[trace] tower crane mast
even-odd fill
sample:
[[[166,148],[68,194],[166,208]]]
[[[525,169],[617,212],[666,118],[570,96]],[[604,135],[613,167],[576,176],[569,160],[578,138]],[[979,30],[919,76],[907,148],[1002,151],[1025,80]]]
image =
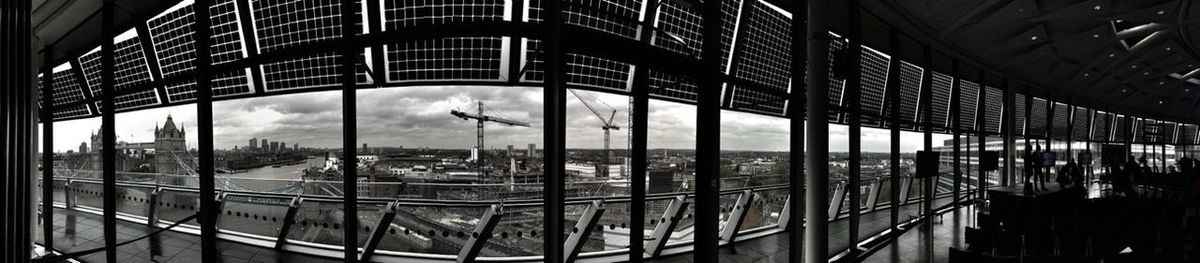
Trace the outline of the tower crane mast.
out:
[[[602,164],[610,164],[611,160],[610,147],[610,134],[611,130],[619,130],[621,126],[614,125],[613,120],[618,110],[611,109],[611,113],[608,114],[607,118],[595,107],[574,90],[567,89],[581,101],[596,117],[600,119],[603,125],[601,127],[604,132],[604,150]]]
[[[456,110],[451,110],[451,114],[456,117],[466,120],[477,120],[477,147],[478,155],[475,161],[478,169],[480,179],[486,177],[485,164],[483,155],[485,140],[484,122],[492,122],[512,126],[531,127],[529,123],[509,119],[497,116],[484,114],[485,105],[480,100],[477,104],[477,112],[473,113]]]

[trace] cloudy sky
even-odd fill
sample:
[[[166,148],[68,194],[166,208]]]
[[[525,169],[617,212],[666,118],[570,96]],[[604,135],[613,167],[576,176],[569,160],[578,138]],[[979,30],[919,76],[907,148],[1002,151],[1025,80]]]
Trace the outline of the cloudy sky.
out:
[[[485,124],[487,148],[503,148],[510,144],[522,149],[532,142],[542,148],[543,114],[541,88],[513,87],[474,87],[444,86],[440,87],[413,87],[361,90],[357,93],[359,142],[375,146],[393,146],[467,149],[475,145],[475,122],[455,118],[448,113],[453,109],[475,112],[477,100],[493,109],[484,113],[531,123],[531,127],[513,127],[492,123]],[[342,147],[343,123],[340,90],[215,102],[214,107],[214,142],[217,149],[232,149],[235,145],[244,148],[250,138],[298,143],[303,147]],[[789,120],[753,114],[726,111],[722,113],[721,144],[724,150],[788,151]],[[651,100],[649,110],[648,144],[650,148],[670,148],[689,149],[695,146],[695,106]],[[177,124],[186,129],[189,147],[197,147],[196,113],[194,104],[117,114],[116,125],[119,140],[131,142],[152,142],[155,125],[162,125],[169,113]],[[567,148],[603,148],[602,122],[575,96],[568,93]],[[607,116],[614,109],[618,111],[613,122],[622,128],[611,132],[612,148],[621,149],[627,147],[628,129],[628,97],[597,92],[577,91],[580,95]],[[55,151],[74,150],[100,127],[99,118],[56,123],[55,136]],[[888,130],[863,128],[863,152],[887,152],[889,140]],[[830,129],[830,151],[847,151],[847,128],[834,124]],[[922,146],[921,134],[904,132],[901,141],[902,151],[914,151]],[[935,135],[935,146],[950,136]]]

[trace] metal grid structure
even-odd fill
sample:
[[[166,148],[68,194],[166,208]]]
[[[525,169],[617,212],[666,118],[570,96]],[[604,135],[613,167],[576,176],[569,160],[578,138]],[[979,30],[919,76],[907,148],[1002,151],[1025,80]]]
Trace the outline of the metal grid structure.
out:
[[[1060,103],[1053,103],[1053,112],[1052,121],[1050,129],[1051,137],[1052,139],[1065,140],[1070,136],[1070,130],[1068,130],[1068,124],[1070,120],[1071,107],[1066,104]]]
[[[932,112],[932,125],[935,130],[943,130],[951,126],[952,123],[949,118],[951,93],[953,90],[953,77],[939,72],[934,71],[932,76],[930,105]],[[961,103],[966,106],[968,102],[968,97],[963,97]],[[965,123],[964,123],[964,127],[974,127]]]
[[[1089,134],[1091,130],[1088,123],[1093,119],[1089,115],[1090,110],[1084,107],[1075,106],[1073,111],[1071,131],[1071,139],[1074,141],[1086,141],[1090,140]]]
[[[919,108],[918,105],[920,98],[923,69],[917,66],[907,62],[901,61],[900,69],[899,92],[892,93],[899,96],[899,101],[900,113],[898,117],[901,121],[901,128],[914,129],[916,126]]]
[[[193,6],[191,3],[169,11],[147,21],[147,25],[161,72],[164,78],[169,78],[193,73],[195,69],[193,62],[195,54],[193,40],[191,35],[194,19]],[[210,50],[214,64],[222,64],[245,58],[245,49],[239,29],[239,20],[235,0],[226,0],[213,3],[209,8],[212,32]],[[227,72],[214,76],[212,88],[215,97],[250,93],[248,74],[245,70]],[[195,81],[190,79],[184,81],[164,84],[168,100],[174,102],[190,100],[195,98]]]
[[[114,91],[118,92],[150,83],[152,79],[140,41],[135,32],[131,31],[123,34],[124,39],[115,39],[114,60]],[[79,58],[86,81],[93,97],[102,97],[100,47],[92,51]],[[114,105],[118,110],[152,106],[160,103],[157,90],[146,90],[114,97]],[[98,109],[103,109],[101,103],[96,103]]]
[[[1047,101],[1041,98],[1033,97],[1033,99],[1028,101],[1031,103],[1030,118],[1028,122],[1028,137],[1044,139],[1047,135],[1047,119],[1049,118],[1048,114]]]
[[[252,0],[256,40],[259,53],[268,53],[310,44],[335,40],[342,37],[340,0],[284,1]],[[295,59],[261,64],[266,91],[274,91],[335,86],[341,84],[339,68],[342,55],[337,52],[323,52]],[[365,65],[359,63],[357,77],[359,83],[369,82],[366,75]]]
[[[1127,133],[1130,128],[1126,126],[1126,117],[1123,115],[1117,114],[1112,115],[1113,121],[1112,120],[1113,125],[1111,129],[1111,141],[1121,142],[1125,142]]]
[[[980,88],[978,84],[964,80],[960,80],[959,91],[960,108],[958,113],[959,119],[963,129],[983,129],[977,126],[978,109]]]
[[[81,84],[71,69],[70,64],[64,64],[55,68],[53,74],[54,81],[52,89],[54,101],[52,102],[55,107],[53,114],[53,118],[66,118],[83,116],[87,116],[91,114],[91,110],[85,105],[79,105],[63,108],[66,104],[84,101],[85,98]],[[40,94],[43,79],[40,73],[38,78],[39,94],[39,106],[42,100]]]
[[[862,125],[870,127],[882,127],[881,117],[886,115],[883,110],[886,99],[886,91],[887,69],[891,61],[889,57],[885,57],[883,54],[865,47],[864,46],[860,63],[861,68],[860,82],[861,86],[860,91],[860,96],[862,117],[861,121]]]
[[[1111,141],[1111,124],[1112,114],[1101,111],[1096,111],[1092,118],[1092,130],[1091,141],[1106,142]]]
[[[1164,140],[1163,142],[1172,144],[1177,143],[1177,139],[1176,135],[1177,129],[1177,124],[1173,122],[1162,122],[1163,126],[1161,127],[1163,128],[1162,133]]]
[[[501,69],[505,38],[496,36],[482,36],[478,37],[456,37],[418,40],[384,45],[388,82],[396,82],[420,80],[500,80],[502,75]],[[459,23],[506,21],[507,1],[497,0],[473,1],[409,1],[392,0],[383,2],[385,30],[396,30],[426,26]]]
[[[1179,139],[1178,143],[1183,144],[1192,144],[1196,143],[1197,135],[1198,130],[1196,125],[1192,124],[1181,124]]]
[[[791,41],[789,19],[756,0],[747,11],[749,15],[743,26],[745,34],[740,36],[737,48],[733,55],[732,76],[746,80],[757,85],[757,87],[744,87],[740,85],[727,85],[732,91],[731,108],[742,108],[772,114],[781,114],[787,98],[758,91],[755,89],[772,89],[786,95],[791,80],[790,71],[791,59],[789,49]],[[831,86],[830,96],[840,96],[841,80],[830,80],[839,84]],[[838,49],[844,46],[844,41],[834,41],[830,49]]]
[[[1026,118],[1027,111],[1026,106],[1028,102],[1027,97],[1022,94],[1014,94],[1014,122],[1015,128],[1014,126],[1015,135],[1023,136],[1027,135],[1027,131],[1028,125]]]
[[[984,120],[984,125],[983,130],[987,132],[1001,134],[1003,128],[1003,124],[1002,120],[1005,118],[1005,114],[1013,114],[1004,106],[1004,91],[998,88],[989,86],[985,86],[985,94],[984,105],[986,114]],[[969,82],[963,81],[964,84]]]
[[[701,53],[702,34],[701,30],[703,19],[695,6],[685,6],[673,1],[664,1],[659,4],[659,8],[654,26],[659,29],[653,32],[651,44],[680,54],[698,57]]]

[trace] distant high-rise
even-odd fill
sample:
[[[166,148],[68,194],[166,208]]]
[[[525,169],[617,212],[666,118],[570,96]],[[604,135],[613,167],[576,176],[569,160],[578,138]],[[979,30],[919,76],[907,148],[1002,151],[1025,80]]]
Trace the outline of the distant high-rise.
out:
[[[279,147],[279,142],[270,142],[270,144],[269,151],[273,152],[278,151]]]
[[[258,142],[257,138],[253,138],[249,140],[248,148],[246,149],[250,150],[254,150],[256,148],[258,148]]]
[[[286,142],[280,141],[278,151],[283,151],[288,149]]]
[[[533,157],[535,154],[535,150],[536,144],[532,144],[532,143],[528,145],[528,152],[527,156],[529,157]]]
[[[78,152],[81,153],[88,153],[88,146],[86,142],[81,142],[81,143],[79,146]]]
[[[265,151],[270,149],[269,148],[268,140],[264,138],[261,141],[260,147]]]
[[[293,149],[294,151],[298,151],[299,149],[299,148],[298,144],[293,143],[295,144],[293,144]]]
[[[363,143],[362,149],[362,153],[368,153],[368,145],[367,143]]]
[[[514,146],[512,145],[507,145],[507,150],[506,155],[508,156],[512,156],[514,152]]]

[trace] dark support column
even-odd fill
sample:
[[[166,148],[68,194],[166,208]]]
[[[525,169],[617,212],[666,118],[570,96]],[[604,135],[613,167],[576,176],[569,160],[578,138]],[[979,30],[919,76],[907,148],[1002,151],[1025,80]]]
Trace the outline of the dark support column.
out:
[[[0,174],[4,177],[0,187],[3,194],[3,204],[0,208],[4,213],[0,218],[0,232],[4,235],[0,242],[0,262],[28,262],[31,257],[33,238],[30,228],[35,218],[31,191],[34,175],[35,155],[37,151],[34,147],[37,118],[34,83],[36,74],[33,60],[31,13],[31,1],[1,1],[0,6],[0,137]]]
[[[101,10],[102,14],[102,21],[100,38],[101,46],[101,62],[102,120],[102,167],[103,181],[102,185],[103,193],[102,197],[103,207],[103,236],[105,241],[107,262],[117,262],[116,210],[116,193],[115,174],[116,170],[115,129],[115,123],[114,82],[115,78],[114,71],[114,53],[115,45],[112,40],[116,35],[114,27],[114,15],[115,0],[104,0]]]
[[[563,54],[562,43],[562,1],[544,1],[545,58],[544,105],[544,155],[545,177],[543,188],[544,213],[543,223],[544,263],[561,263],[564,259],[565,230],[563,219],[565,199],[564,188],[565,102],[564,73],[562,69],[565,65],[562,59]]]
[[[358,196],[357,155],[356,90],[356,67],[361,48],[355,45],[354,32],[359,31],[354,27],[356,0],[341,0],[341,23],[342,38],[345,43],[342,47],[342,64],[340,68],[342,83],[343,113],[343,149],[344,153],[343,186],[343,206],[344,258],[345,262],[356,262],[358,258]]]
[[[1015,94],[1008,84],[1007,78],[1001,78],[1001,84],[1004,94],[1003,99],[1002,128],[1004,139],[1004,157],[1005,155],[1004,169],[1000,172],[1002,173],[1001,182],[1002,186],[1009,186],[1015,179],[1015,166],[1017,158],[1014,150],[1015,138],[1015,119],[1014,108]]]
[[[898,230],[899,216],[901,179],[900,158],[900,114],[899,105],[900,101],[898,97],[899,91],[900,78],[896,77],[889,77],[886,81],[885,86],[887,94],[888,118],[890,125],[890,177],[889,181],[890,187],[890,227],[893,232]],[[901,54],[900,48],[900,32],[894,25],[889,28],[889,37],[892,54],[897,54],[891,57],[888,70],[888,76],[899,76],[901,61],[898,55]]]
[[[645,210],[647,163],[647,137],[649,88],[649,66],[639,65],[635,69],[631,92],[630,147],[629,154],[631,167],[631,185],[636,186],[630,188],[630,233],[643,233],[645,229],[645,221],[640,219],[646,218]],[[629,262],[641,262],[644,256],[645,246],[645,235],[629,235]],[[650,28],[657,16],[647,16],[643,24],[639,40],[649,45],[654,34]],[[659,7],[659,1],[647,1],[646,6],[647,12],[655,12]],[[519,81],[519,76],[514,75],[510,77],[510,83],[515,83]],[[519,59],[515,59],[510,67],[519,68]],[[513,46],[517,45],[521,41],[513,41]],[[516,0],[513,4],[519,4],[521,0]],[[512,72],[518,72],[521,70],[517,69]],[[520,52],[517,48],[515,52]]]
[[[986,138],[987,134],[985,122],[986,118],[986,83],[986,74],[983,70],[979,70],[978,80],[979,88],[976,105],[976,117],[973,125],[977,135],[977,143],[978,150],[975,154],[977,158],[975,163],[978,173],[978,179],[981,183],[978,198],[983,198],[989,184],[988,181],[989,177],[988,172],[980,168],[981,157],[986,150]]]
[[[1071,160],[1075,157],[1072,153],[1072,146],[1074,121],[1076,116],[1074,116],[1075,111],[1072,105],[1068,103],[1066,110],[1068,110],[1068,120],[1066,128],[1067,133],[1065,138],[1066,142],[1065,153],[1058,159]]]
[[[216,219],[220,211],[216,200],[214,176],[214,162],[213,127],[207,124],[213,123],[211,78],[212,80],[210,47],[211,39],[211,21],[208,7],[212,5],[212,0],[196,0],[193,5],[195,20],[193,24],[193,33],[195,58],[194,63],[196,70],[196,103],[198,128],[199,154],[198,166],[200,210],[199,223],[201,227],[201,256],[204,262],[214,262],[218,260],[220,253],[216,247],[217,238]]]
[[[932,61],[932,51],[930,45],[926,44],[923,47],[923,54],[922,65],[924,69],[922,74],[921,89],[923,95],[921,100],[919,109],[923,116],[922,121],[924,130],[923,151],[930,152],[933,150],[932,145],[932,133],[933,127],[932,122],[932,78],[933,72]],[[933,229],[932,220],[933,211],[932,206],[934,194],[934,182],[937,176],[923,178],[924,186],[923,192],[924,196],[922,204],[922,214],[925,218],[923,225],[925,231],[932,233]],[[933,259],[933,238],[924,238],[924,252],[927,259]]]
[[[805,88],[801,81],[793,81],[792,88],[789,98],[787,114],[790,118],[789,127],[789,171],[790,177],[789,194],[791,206],[789,210],[790,226],[788,247],[793,248],[788,251],[788,262],[803,262],[803,249],[805,226],[804,214],[806,210],[805,193],[805,157],[804,153],[805,145]],[[807,29],[805,23],[807,15],[807,5],[806,0],[792,0],[791,41],[790,51],[792,56],[791,70],[792,80],[803,79],[805,75],[805,63],[807,63],[806,43]]]
[[[848,20],[849,32],[847,46],[849,54],[849,60],[842,63],[852,64],[846,69],[851,69],[844,83],[844,93],[849,99],[848,109],[849,113],[849,124],[848,137],[849,144],[848,181],[849,199],[848,244],[850,244],[850,256],[858,255],[858,240],[861,203],[861,117],[861,66],[860,62],[862,49],[861,44],[862,35],[859,0],[848,0]]]
[[[702,55],[701,59],[700,88],[697,98],[696,145],[696,182],[695,211],[694,262],[718,262],[719,226],[719,205],[720,131],[721,67],[721,47],[720,36],[724,22],[721,1],[706,1],[704,8]]]
[[[1026,155],[1033,153],[1033,148],[1030,142],[1031,130],[1029,127],[1032,122],[1030,117],[1032,109],[1033,99],[1029,92],[1029,88],[1025,86],[1025,99],[1023,105],[1019,105],[1025,108],[1024,125],[1023,124],[1024,132],[1024,149],[1023,153]],[[1022,183],[1032,183],[1032,174],[1027,174],[1032,172],[1032,167],[1028,167],[1026,163],[1023,170],[1022,179]],[[1031,179],[1026,179],[1028,177]]]
[[[827,208],[829,176],[828,135],[829,125],[826,119],[828,115],[828,73],[830,36],[828,32],[828,13],[832,10],[825,0],[808,0],[807,51],[810,65],[807,70],[807,115],[810,122],[806,125],[809,144],[806,144],[806,166],[808,170],[806,178],[806,234],[804,253],[806,262],[824,262],[828,260],[828,224],[829,216]]]
[[[952,60],[952,74],[953,78],[952,83],[951,103],[950,110],[953,122],[953,171],[953,190],[952,194],[954,203],[957,204],[961,201],[960,193],[963,174],[961,169],[961,138],[962,134],[961,113],[961,77],[960,64],[958,60]],[[983,90],[983,84],[980,80],[980,89]]]
[[[43,82],[41,87],[42,105],[40,117],[43,129],[42,138],[42,183],[41,187],[42,195],[42,218],[43,244],[47,251],[53,251],[54,244],[53,239],[53,184],[53,173],[54,139],[53,135],[54,131],[53,113],[55,109],[53,88],[55,80],[53,72],[53,47],[48,46],[43,49],[44,58],[42,62]]]
[[[1087,110],[1087,131],[1088,136],[1082,141],[1085,143],[1085,148],[1087,152],[1091,153],[1091,149],[1092,141],[1094,137],[1092,133],[1095,131],[1094,122],[1096,112],[1094,108],[1090,107]],[[1085,181],[1085,186],[1090,187],[1091,176],[1095,173],[1091,166],[1095,164],[1091,164],[1087,165],[1087,169],[1083,175],[1087,177]],[[1093,156],[1093,160],[1088,160],[1088,163],[1093,163],[1094,157]],[[1082,163],[1083,160],[1079,160],[1078,162]]]

